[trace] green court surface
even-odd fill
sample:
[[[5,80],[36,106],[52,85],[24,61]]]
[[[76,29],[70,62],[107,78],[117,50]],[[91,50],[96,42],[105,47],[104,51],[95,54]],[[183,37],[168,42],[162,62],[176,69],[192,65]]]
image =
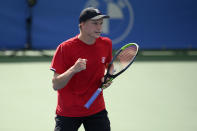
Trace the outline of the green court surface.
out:
[[[104,94],[107,108],[111,122],[112,131],[197,131],[197,61],[175,61],[177,62],[169,61],[136,61],[123,75],[114,80],[113,84],[108,89],[104,90]],[[0,84],[1,88],[0,95],[0,131],[53,131],[55,123],[54,120],[57,97],[55,92],[52,88],[51,80],[53,73],[49,70],[50,62],[48,61],[40,62],[0,62]],[[83,131],[83,127],[81,127],[79,131]]]

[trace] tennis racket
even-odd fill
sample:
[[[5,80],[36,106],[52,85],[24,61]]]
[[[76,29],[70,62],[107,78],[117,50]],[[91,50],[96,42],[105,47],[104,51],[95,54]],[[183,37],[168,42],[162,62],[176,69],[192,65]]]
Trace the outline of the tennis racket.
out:
[[[101,85],[95,92],[87,102],[84,106],[85,108],[89,109],[92,104],[102,91],[103,89],[103,84],[104,84],[108,81],[111,81],[124,72],[133,62],[138,52],[138,50],[139,46],[135,43],[131,43],[124,45],[122,48],[117,51],[112,60],[109,64],[107,70],[107,72],[104,78],[104,81]]]

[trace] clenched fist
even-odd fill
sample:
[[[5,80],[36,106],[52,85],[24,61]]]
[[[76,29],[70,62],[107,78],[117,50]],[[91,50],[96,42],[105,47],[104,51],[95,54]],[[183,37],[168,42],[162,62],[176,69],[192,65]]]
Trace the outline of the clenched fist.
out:
[[[86,69],[86,65],[87,59],[83,59],[79,58],[75,63],[73,66],[73,71],[76,73]]]

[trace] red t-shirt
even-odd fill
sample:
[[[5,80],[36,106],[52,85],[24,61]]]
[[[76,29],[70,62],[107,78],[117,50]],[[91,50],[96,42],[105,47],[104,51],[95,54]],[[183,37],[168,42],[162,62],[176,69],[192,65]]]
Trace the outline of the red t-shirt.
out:
[[[58,101],[56,110],[56,114],[61,116],[74,117],[79,117],[88,116],[96,113],[104,109],[105,109],[105,105],[103,96],[103,92],[98,97],[93,103],[89,109],[85,109],[84,105],[89,99],[96,90],[97,90],[101,83],[101,79],[104,75],[106,64],[110,62],[112,58],[112,43],[110,39],[105,37],[101,37],[97,38],[95,43],[92,45],[88,45],[84,43],[76,36],[60,44],[57,49],[53,58],[51,65],[51,70],[55,71],[56,73],[61,74],[74,65],[78,58],[87,59],[86,69],[74,75],[64,88],[57,91],[58,95]]]

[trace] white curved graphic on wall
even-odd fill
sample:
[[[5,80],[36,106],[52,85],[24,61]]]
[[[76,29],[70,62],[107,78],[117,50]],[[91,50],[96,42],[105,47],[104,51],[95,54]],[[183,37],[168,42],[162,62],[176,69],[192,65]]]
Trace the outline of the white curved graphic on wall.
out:
[[[132,7],[128,0],[89,0],[85,5],[85,7],[93,7],[97,8],[101,10],[102,8],[102,11],[105,10],[105,13],[110,16],[110,19],[106,19],[103,24],[103,34],[108,35],[112,39],[113,43],[113,44],[117,44],[124,40],[129,34],[133,26],[134,17]],[[115,20],[117,24],[114,25],[113,23]],[[103,7],[105,8],[104,10]],[[120,22],[117,22],[118,21]]]

